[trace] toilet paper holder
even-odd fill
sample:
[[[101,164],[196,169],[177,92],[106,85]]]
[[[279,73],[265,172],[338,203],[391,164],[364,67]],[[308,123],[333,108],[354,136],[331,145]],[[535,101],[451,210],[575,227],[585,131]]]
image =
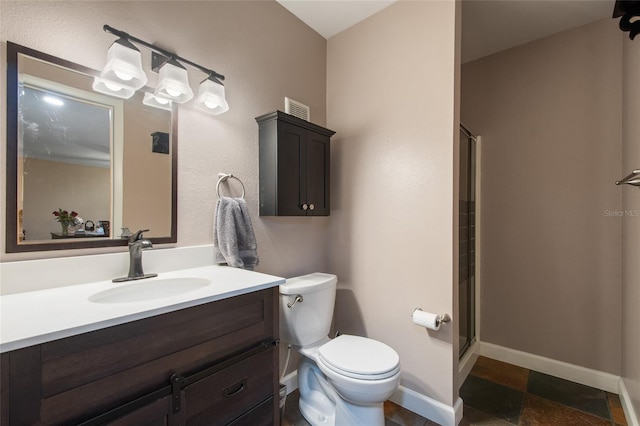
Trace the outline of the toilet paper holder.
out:
[[[447,323],[451,321],[451,318],[449,314],[445,313],[444,314],[438,315],[437,316],[435,322],[435,326],[438,327],[443,323]],[[419,307],[416,307],[413,312],[417,311],[423,311],[423,309]],[[412,319],[413,317],[413,313],[412,314]]]

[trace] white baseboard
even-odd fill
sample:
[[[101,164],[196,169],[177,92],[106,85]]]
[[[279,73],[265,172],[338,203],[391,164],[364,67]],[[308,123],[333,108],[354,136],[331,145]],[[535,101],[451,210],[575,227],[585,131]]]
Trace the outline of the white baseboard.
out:
[[[287,395],[298,389],[297,370],[295,370],[282,378],[279,383],[286,385],[287,389]]]
[[[615,375],[579,366],[544,357],[508,348],[484,342],[480,342],[480,355],[526,368],[575,382],[613,393],[618,393],[620,377]]]
[[[625,385],[624,380],[621,379],[619,382],[619,388],[618,392],[628,425],[631,426],[640,426],[640,421],[638,415],[635,411],[632,402]]]
[[[459,424],[462,419],[463,413],[463,404],[462,399],[458,397],[457,401],[453,407],[442,403],[410,389],[400,386],[392,396],[390,400],[406,409],[411,411],[439,424],[443,426],[455,426]]]
[[[454,408],[407,388],[400,386],[390,400],[406,409],[438,423],[444,426],[454,426],[458,425],[462,418],[463,412],[463,401],[458,397]],[[282,378],[281,383],[287,386],[287,395],[292,392],[298,389],[297,371],[294,371]]]

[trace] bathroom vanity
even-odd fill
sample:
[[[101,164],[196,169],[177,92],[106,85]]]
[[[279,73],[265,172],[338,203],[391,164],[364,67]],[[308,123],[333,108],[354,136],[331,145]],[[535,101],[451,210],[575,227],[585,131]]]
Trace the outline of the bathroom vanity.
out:
[[[279,425],[278,370],[278,285],[285,281],[277,277],[214,266],[190,270],[188,276],[211,280],[210,284],[184,293],[140,301],[128,301],[125,287],[139,283],[120,283],[123,293],[114,298],[94,297],[101,294],[112,295],[113,283],[101,283],[3,296],[1,375],[1,423],[14,426],[40,424],[185,425]],[[149,285],[178,282],[181,275],[168,273],[147,281]],[[44,325],[26,317],[37,312],[36,306],[44,300],[49,307],[38,318]],[[8,321],[25,321],[23,335],[13,331],[5,337],[5,329],[20,328],[20,322],[7,325]],[[28,313],[20,313],[20,303],[24,303]],[[74,315],[79,318],[74,327],[71,320]]]

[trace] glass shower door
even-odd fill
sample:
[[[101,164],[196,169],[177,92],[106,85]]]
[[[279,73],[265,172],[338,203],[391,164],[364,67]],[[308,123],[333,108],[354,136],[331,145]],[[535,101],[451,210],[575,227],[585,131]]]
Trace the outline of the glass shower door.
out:
[[[476,138],[461,124],[460,135],[460,162],[459,203],[459,319],[458,324],[459,328],[460,348],[459,356],[461,359],[473,342],[476,336],[475,323],[475,259],[476,255],[475,244],[476,225],[475,221],[476,163]]]

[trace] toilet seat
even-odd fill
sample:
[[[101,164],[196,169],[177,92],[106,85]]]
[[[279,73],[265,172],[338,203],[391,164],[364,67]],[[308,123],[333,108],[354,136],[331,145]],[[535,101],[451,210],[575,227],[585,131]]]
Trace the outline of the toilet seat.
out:
[[[341,335],[318,347],[318,360],[326,367],[341,375],[355,379],[370,380],[382,380],[393,376],[399,372],[400,367],[398,353],[387,345],[379,341],[359,336]]]

